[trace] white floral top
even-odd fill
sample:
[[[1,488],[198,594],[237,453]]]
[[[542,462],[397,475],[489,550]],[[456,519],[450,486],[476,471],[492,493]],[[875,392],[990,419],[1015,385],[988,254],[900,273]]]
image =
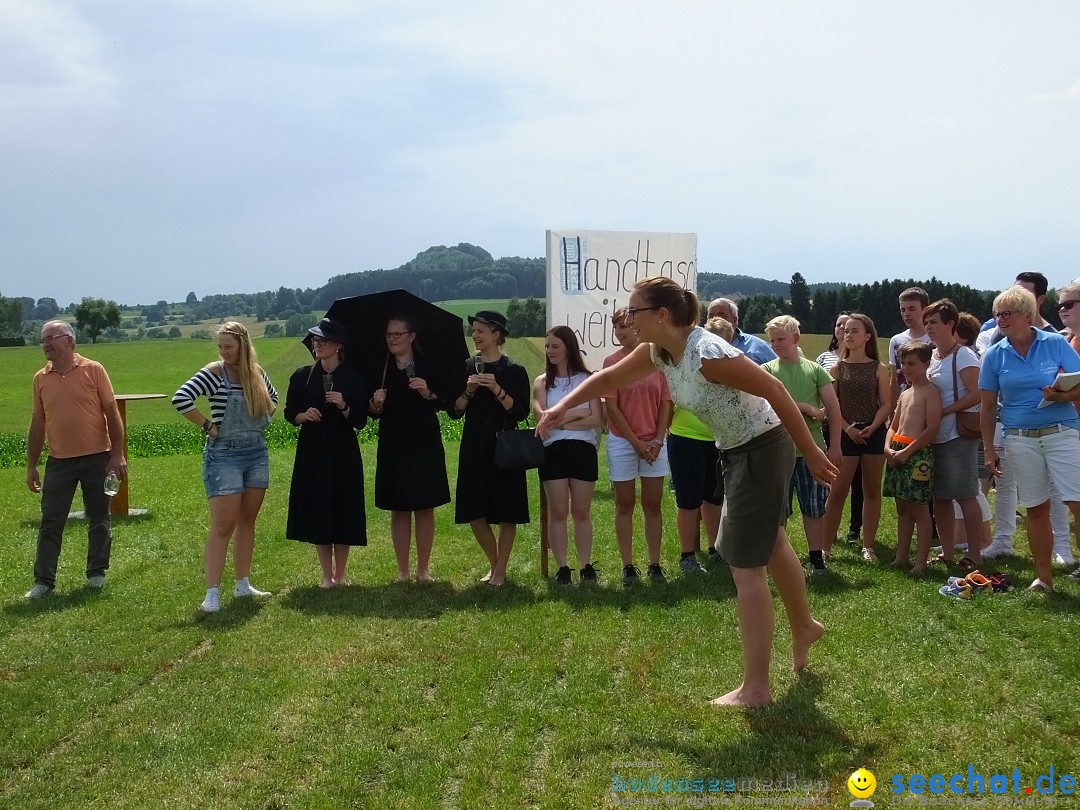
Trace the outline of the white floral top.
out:
[[[699,326],[690,333],[680,364],[674,366],[664,363],[655,345],[651,346],[651,355],[654,363],[665,375],[675,404],[692,412],[709,428],[720,450],[732,449],[781,424],[778,416],[765,399],[726,385],[710,382],[701,373],[702,359],[718,359],[737,356],[744,353]]]

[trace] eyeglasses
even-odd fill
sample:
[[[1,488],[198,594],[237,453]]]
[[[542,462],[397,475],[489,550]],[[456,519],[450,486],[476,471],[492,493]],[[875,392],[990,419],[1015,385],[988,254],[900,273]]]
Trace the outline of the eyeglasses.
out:
[[[656,311],[661,307],[626,307],[626,318],[631,319],[636,318],[636,314],[642,311]]]
[[[321,346],[325,345],[329,342],[326,338],[317,336],[312,336],[312,344],[317,346]]]
[[[1059,312],[1062,311],[1070,311],[1076,304],[1080,303],[1080,300],[1069,300],[1060,303],[1057,308]]]
[[[388,331],[384,333],[387,340],[396,340],[401,338],[411,333],[412,332],[406,331]]]
[[[997,320],[1009,320],[1014,313],[1011,311],[1005,310],[1007,311],[1002,311],[993,313],[993,317]]]
[[[44,336],[39,340],[39,344],[42,345],[48,344],[57,339],[62,338],[69,337],[71,336],[65,333],[59,334]]]

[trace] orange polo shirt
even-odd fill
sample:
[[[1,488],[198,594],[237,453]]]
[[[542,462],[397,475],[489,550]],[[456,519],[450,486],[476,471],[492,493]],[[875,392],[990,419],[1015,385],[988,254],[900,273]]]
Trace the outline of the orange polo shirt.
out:
[[[51,361],[35,375],[33,383],[33,413],[44,421],[50,456],[58,458],[73,458],[111,450],[106,421],[106,409],[112,410],[115,397],[111,382],[103,366],[76,353],[73,359],[75,367],[63,375],[54,370]]]

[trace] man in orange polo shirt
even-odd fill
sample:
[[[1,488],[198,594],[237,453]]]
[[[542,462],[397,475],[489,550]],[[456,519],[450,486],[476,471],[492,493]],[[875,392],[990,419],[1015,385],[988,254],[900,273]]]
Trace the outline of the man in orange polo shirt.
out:
[[[71,325],[63,321],[50,321],[43,325],[40,342],[48,364],[34,376],[32,417],[27,440],[27,486],[33,492],[42,494],[42,513],[34,569],[35,585],[24,597],[38,599],[54,590],[63,531],[77,485],[81,485],[88,528],[87,578],[92,588],[103,589],[110,556],[109,496],[104,493],[104,480],[111,471],[124,479],[127,467],[123,454],[124,433],[111,382],[102,365],[75,353],[75,334]],[[38,464],[46,437],[50,446],[43,484],[39,476]]]

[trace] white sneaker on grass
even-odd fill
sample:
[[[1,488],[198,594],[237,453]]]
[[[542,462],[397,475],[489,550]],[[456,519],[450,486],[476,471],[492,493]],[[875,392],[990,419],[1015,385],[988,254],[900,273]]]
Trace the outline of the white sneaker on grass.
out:
[[[216,586],[208,589],[205,597],[200,607],[203,612],[210,613],[219,611],[220,607],[220,587]]]
[[[1007,556],[1013,554],[1013,550],[1010,545],[1002,543],[993,542],[982,551],[982,559],[995,559]]]
[[[269,592],[259,590],[251,585],[247,577],[245,577],[235,582],[234,597],[268,596],[273,595]]]
[[[44,584],[39,582],[34,585],[24,596],[25,599],[39,599],[51,593],[51,588]]]

